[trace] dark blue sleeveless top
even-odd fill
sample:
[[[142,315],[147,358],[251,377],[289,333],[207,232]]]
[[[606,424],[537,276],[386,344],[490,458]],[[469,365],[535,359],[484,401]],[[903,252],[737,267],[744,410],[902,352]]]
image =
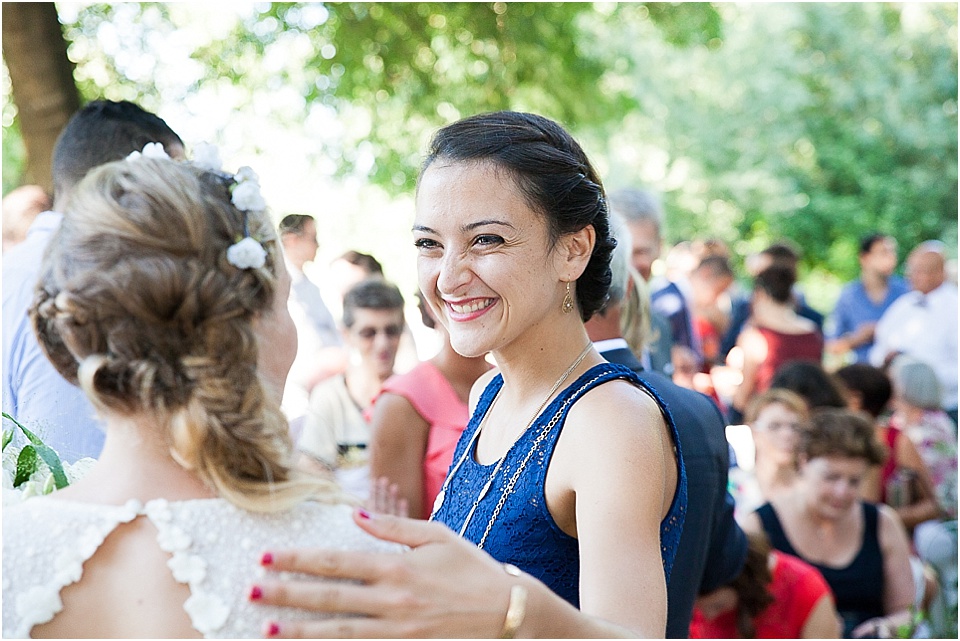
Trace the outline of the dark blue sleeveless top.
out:
[[[464,538],[479,544],[506,486],[529,453],[533,453],[508,496],[484,543],[484,549],[498,561],[512,564],[540,580],[568,602],[579,608],[579,542],[559,529],[547,508],[545,494],[545,479],[549,463],[569,410],[587,391],[610,380],[625,379],[648,392],[657,402],[671,430],[678,467],[677,488],[669,511],[660,528],[661,552],[665,574],[669,580],[684,521],[687,501],[687,480],[676,426],[662,399],[630,369],[618,364],[606,363],[592,367],[558,395],[508,451],[487,495],[481,500],[464,534]],[[450,481],[443,502],[431,518],[459,532],[475,500],[497,464],[479,465],[471,451]],[[451,471],[462,456],[503,384],[502,376],[497,375],[486,387],[454,453]]]
[[[850,638],[853,629],[868,619],[884,615],[883,595],[884,587],[883,559],[878,537],[878,510],[875,505],[863,502],[864,531],[860,549],[851,563],[842,569],[815,563],[798,554],[788,539],[776,512],[771,504],[767,503],[756,510],[773,548],[802,559],[820,571],[834,595],[838,612],[843,620],[845,638]]]

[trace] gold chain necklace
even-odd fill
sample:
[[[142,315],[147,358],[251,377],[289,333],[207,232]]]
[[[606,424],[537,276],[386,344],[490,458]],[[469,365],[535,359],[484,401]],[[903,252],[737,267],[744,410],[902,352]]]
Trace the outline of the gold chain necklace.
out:
[[[466,459],[472,452],[487,417],[491,412],[493,405],[499,397],[499,390],[486,413],[459,460],[447,476],[435,501],[431,518],[438,512],[445,499],[446,492],[452,480]],[[594,345],[590,341],[577,358],[558,379],[525,427],[521,434],[525,433],[533,424],[554,394],[580,364],[591,350]],[[472,505],[459,531],[458,535],[462,538],[480,502],[488,493],[496,476],[506,459],[509,449],[499,460]]]

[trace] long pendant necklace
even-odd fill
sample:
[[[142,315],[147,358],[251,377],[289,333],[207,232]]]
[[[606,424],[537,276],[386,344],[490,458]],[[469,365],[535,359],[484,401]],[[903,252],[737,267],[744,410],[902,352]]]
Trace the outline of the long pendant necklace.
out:
[[[472,452],[487,417],[491,412],[493,405],[499,397],[499,391],[480,423],[456,464],[447,476],[436,498],[431,517],[431,521],[444,502],[447,489],[466,459]],[[589,342],[578,357],[567,369],[556,382],[525,427],[521,434],[526,433],[546,406],[554,394],[580,364],[594,346]],[[457,535],[462,538],[479,504],[489,491],[498,473],[506,460],[508,451],[498,461],[473,503]]]

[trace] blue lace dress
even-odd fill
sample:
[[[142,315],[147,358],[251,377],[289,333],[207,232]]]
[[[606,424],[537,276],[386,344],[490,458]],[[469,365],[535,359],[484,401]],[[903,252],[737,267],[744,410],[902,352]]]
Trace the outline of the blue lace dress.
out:
[[[661,550],[664,569],[668,581],[679,542],[687,504],[686,473],[679,448],[677,428],[663,400],[628,368],[618,364],[604,363],[591,368],[557,396],[509,450],[486,495],[480,500],[463,536],[479,545],[499,561],[512,564],[542,581],[562,598],[579,608],[579,542],[559,529],[546,507],[545,479],[549,463],[569,410],[587,391],[610,380],[627,379],[650,394],[658,403],[671,431],[678,465],[678,484],[670,509],[660,528]],[[451,478],[439,497],[432,518],[459,532],[477,497],[497,465],[478,464],[472,451],[458,468],[454,469],[463,456],[466,447],[475,445],[474,436],[483,418],[504,382],[498,374],[485,389],[454,453]],[[503,496],[507,497],[490,527],[491,518]],[[512,491],[503,491],[512,484]]]

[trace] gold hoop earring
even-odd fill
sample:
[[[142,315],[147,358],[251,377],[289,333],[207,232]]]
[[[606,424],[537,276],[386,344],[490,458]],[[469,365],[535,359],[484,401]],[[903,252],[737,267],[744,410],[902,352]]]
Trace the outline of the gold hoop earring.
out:
[[[561,310],[562,308],[563,313],[569,313],[573,311],[575,306],[571,292],[571,285],[569,281],[566,284],[566,294],[563,300]]]

